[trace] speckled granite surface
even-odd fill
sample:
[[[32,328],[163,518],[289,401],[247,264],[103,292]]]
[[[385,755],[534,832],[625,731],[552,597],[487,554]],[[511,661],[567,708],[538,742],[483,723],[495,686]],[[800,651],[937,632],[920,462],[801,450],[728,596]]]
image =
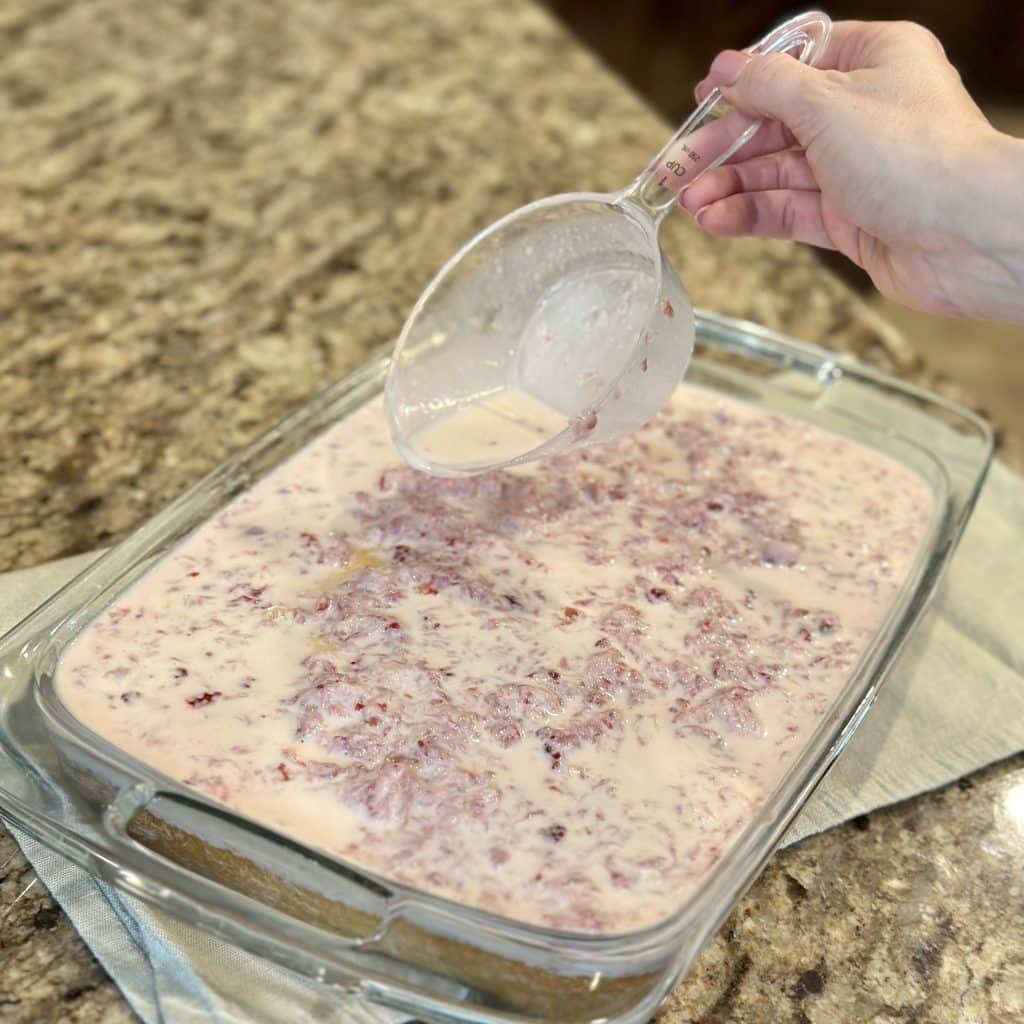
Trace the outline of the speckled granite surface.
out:
[[[151,6],[122,0],[9,0],[0,7],[0,389],[0,569],[20,567],[114,541],[262,429],[392,337],[422,284],[458,243],[495,217],[531,198],[566,189],[607,189],[626,182],[661,142],[667,127],[536,8],[481,0],[254,3],[187,0]],[[1024,1016],[1024,762],[999,765],[966,784],[820,836],[778,857],[659,1018],[665,1024],[768,1021],[1007,1022]],[[929,378],[916,354],[802,250],[779,243],[710,243],[680,216],[666,228],[665,243],[697,302],[845,350],[909,377]],[[130,1020],[115,991],[38,884],[25,865],[5,835],[0,853],[0,1018],[24,1023]]]

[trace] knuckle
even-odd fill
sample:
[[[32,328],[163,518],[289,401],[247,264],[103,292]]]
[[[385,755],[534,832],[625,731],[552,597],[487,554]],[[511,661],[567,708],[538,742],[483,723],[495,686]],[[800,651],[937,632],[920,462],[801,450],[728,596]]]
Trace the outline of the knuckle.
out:
[[[791,194],[787,194],[783,200],[780,212],[780,220],[782,231],[785,237],[791,237],[795,234],[795,230],[797,225],[797,210],[795,201],[795,197]]]
[[[783,53],[773,53],[751,62],[748,67],[759,81],[763,85],[784,83],[787,78],[786,72],[791,65],[792,57]]]
[[[936,34],[929,29],[925,28],[924,30],[927,40],[941,55],[945,56],[945,49],[943,43]]]
[[[779,163],[779,187],[783,189],[799,189],[802,184],[804,157],[796,152],[790,151],[785,153]]]
[[[925,45],[937,49],[940,53],[944,53],[944,49],[938,37],[928,28],[914,21],[906,20],[891,23],[892,35],[908,45]]]
[[[750,62],[745,70],[749,74],[748,85],[751,90],[773,97],[778,101],[790,103],[794,97],[795,92],[791,75],[793,58],[785,54],[778,53],[765,56]]]
[[[826,85],[821,79],[822,72],[807,73],[807,69],[787,53],[777,53],[764,56],[751,61],[745,70],[750,75],[744,84],[750,95],[761,95],[768,98],[778,117],[796,130],[814,120]]]
[[[760,217],[758,207],[754,196],[747,194],[742,194],[736,206],[736,221],[740,231],[745,234],[756,233]]]
[[[817,70],[814,77],[816,85],[825,91],[830,92],[840,92],[849,87],[849,79],[847,75],[840,71],[832,69]]]

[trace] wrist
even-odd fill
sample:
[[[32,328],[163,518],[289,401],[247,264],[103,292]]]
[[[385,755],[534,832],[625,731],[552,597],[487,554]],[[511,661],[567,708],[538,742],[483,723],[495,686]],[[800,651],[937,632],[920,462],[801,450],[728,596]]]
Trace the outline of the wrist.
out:
[[[964,190],[962,201],[962,240],[974,252],[976,265],[968,283],[972,288],[975,308],[963,310],[969,316],[1024,323],[1024,141],[989,129],[973,152],[974,160],[964,165],[973,187]]]
[[[991,129],[990,134],[978,153],[976,186],[973,190],[973,201],[976,206],[976,227],[982,231],[985,241],[1001,250],[1010,250],[1024,246],[1024,141]]]

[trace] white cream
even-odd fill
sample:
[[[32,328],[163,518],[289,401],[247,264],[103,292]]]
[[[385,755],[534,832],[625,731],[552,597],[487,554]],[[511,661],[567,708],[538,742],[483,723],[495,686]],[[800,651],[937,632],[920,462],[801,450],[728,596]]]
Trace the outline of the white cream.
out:
[[[67,652],[57,672],[61,698],[85,724],[130,754],[224,804],[336,856],[421,888],[527,921],[571,929],[618,931],[654,923],[693,892],[776,782],[833,700],[899,589],[932,513],[930,492],[919,478],[886,458],[816,428],[684,386],[664,414],[629,440],[507,472],[463,480],[429,478],[397,463],[378,402],[351,416],[231,504],[99,617]],[[479,428],[456,427],[434,440],[520,444],[533,415],[489,411]]]

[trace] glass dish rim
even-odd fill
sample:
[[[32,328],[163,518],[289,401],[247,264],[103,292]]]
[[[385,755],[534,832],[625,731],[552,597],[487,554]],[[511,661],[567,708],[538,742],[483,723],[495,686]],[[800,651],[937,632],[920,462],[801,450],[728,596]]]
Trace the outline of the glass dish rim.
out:
[[[981,418],[951,400],[895,378],[845,357],[749,322],[697,310],[698,341],[707,341],[717,333],[721,348],[742,354],[774,352],[788,357],[783,367],[804,359],[820,379],[846,377],[897,392],[904,399],[919,399],[953,414],[976,432],[984,454],[972,471],[973,487],[958,500],[947,494],[944,506],[936,494],[929,536],[888,613],[839,695],[772,792],[714,867],[706,885],[655,922],[633,930],[611,933],[593,933],[554,929],[517,920],[416,889],[312,849],[314,853],[391,890],[401,900],[497,932],[514,941],[546,946],[555,941],[582,954],[621,949],[623,945],[647,950],[693,925],[709,935],[777,846],[778,840],[864,715],[900,645],[923,610],[969,516],[991,460],[991,431]],[[156,548],[160,558],[181,542],[182,534],[169,539],[175,514],[233,470],[251,461],[291,429],[316,417],[374,381],[379,393],[387,376],[388,357],[378,357],[330,386],[197,483],[81,573],[9,633],[6,640],[35,636],[32,626],[42,620],[57,599],[87,588],[96,577],[109,576],[100,591],[112,602],[130,575],[132,582],[146,570],[137,568]],[[17,799],[0,787],[0,804],[5,814],[34,834],[39,833]],[[129,775],[160,775],[102,741],[115,752],[115,767]],[[226,809],[176,783],[166,784],[161,777],[157,792],[186,795],[223,815]],[[109,860],[111,851],[76,833],[67,833],[63,844],[79,842]],[[62,628],[70,630],[75,614],[63,617],[49,632],[51,642]],[[323,424],[284,458],[297,451],[327,427]],[[131,544],[144,541],[143,553],[131,558]],[[337,418],[342,418],[363,403],[361,398]],[[736,886],[734,877],[742,865],[748,866]],[[69,644],[86,622],[76,624]],[[59,831],[67,826],[59,822],[49,823]],[[238,491],[223,495],[222,506]],[[82,726],[92,743],[97,736]],[[192,528],[209,517],[207,513],[194,522]],[[138,889],[124,884],[127,891],[139,894]],[[768,814],[779,806],[784,813]]]

